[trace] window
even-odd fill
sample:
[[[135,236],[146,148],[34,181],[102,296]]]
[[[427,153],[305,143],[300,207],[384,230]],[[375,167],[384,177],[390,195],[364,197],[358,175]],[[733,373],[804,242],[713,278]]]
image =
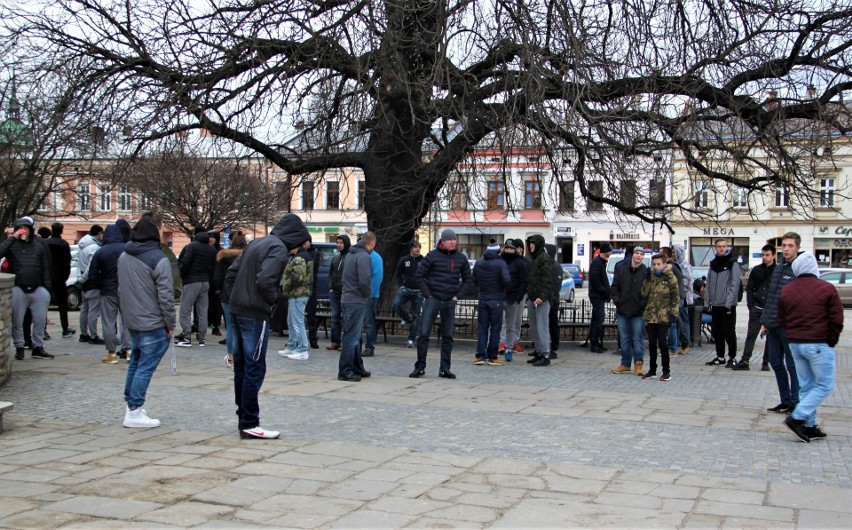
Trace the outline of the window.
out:
[[[588,184],[588,194],[601,197],[603,196],[603,181],[597,180],[595,181],[590,181]],[[603,211],[603,203],[589,198],[587,201],[587,211]]]
[[[505,197],[504,182],[490,182],[486,185],[488,186],[487,201],[487,208],[490,210],[496,210],[503,209],[505,205]]]
[[[58,191],[48,192],[41,204],[39,205],[38,210],[42,212],[52,211],[57,212],[62,209],[62,193]]]
[[[559,196],[559,211],[564,212],[573,212],[575,207],[574,202],[574,181],[567,182],[558,182]]]
[[[314,203],[315,199],[314,194],[314,181],[306,181],[302,183],[302,210],[314,210]]]
[[[365,202],[366,184],[364,180],[359,180],[358,183],[358,207],[364,210],[365,206]]]
[[[118,202],[118,211],[129,211],[132,209],[131,202],[131,194],[130,190],[128,186],[120,186],[118,192],[117,198]]]
[[[775,190],[775,207],[782,208],[787,208],[789,205],[789,186],[778,186]]]
[[[137,196],[137,200],[138,210],[144,212],[153,210],[153,202],[150,196],[140,191]]]
[[[335,210],[340,209],[340,185],[339,181],[328,181],[326,184],[326,208],[330,210]]]
[[[819,195],[819,207],[834,207],[835,182],[835,178],[820,178]]]
[[[665,179],[651,179],[649,182],[649,206],[656,208],[660,208],[665,202]]]
[[[746,189],[741,187],[734,187],[732,191],[732,204],[733,208],[737,209],[741,209],[748,208],[748,194]]]
[[[289,211],[291,206],[291,188],[289,180],[275,181],[276,209],[284,211]]]
[[[98,210],[104,212],[111,211],[111,193],[108,185],[98,185]]]
[[[703,209],[708,208],[708,189],[707,182],[702,179],[699,179],[694,182],[694,207],[699,209]]]
[[[454,180],[450,186],[450,210],[463,210],[467,208],[467,194],[464,183],[458,180]]]
[[[624,180],[620,182],[620,189],[621,201],[624,206],[628,208],[635,208],[636,204],[636,182],[633,180]]]
[[[542,206],[541,201],[541,189],[539,181],[525,181],[525,209],[541,209]]]
[[[83,211],[89,211],[91,208],[91,201],[90,188],[89,184],[79,184],[77,188],[77,192],[78,198],[77,204],[78,210]]]

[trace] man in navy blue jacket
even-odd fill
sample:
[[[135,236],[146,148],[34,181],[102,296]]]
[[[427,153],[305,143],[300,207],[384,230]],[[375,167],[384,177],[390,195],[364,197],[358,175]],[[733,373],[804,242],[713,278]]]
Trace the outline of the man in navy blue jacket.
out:
[[[117,324],[119,311],[119,302],[118,259],[125,250],[125,243],[118,225],[112,224],[106,227],[103,238],[103,246],[93,255],[90,267],[89,277],[99,287],[100,295],[101,320],[103,337],[107,353],[102,359],[102,363],[113,364],[119,363],[116,353]]]
[[[469,262],[466,256],[458,251],[456,233],[450,229],[444,229],[441,234],[441,238],[437,248],[429,252],[417,270],[416,280],[425,299],[417,345],[417,359],[414,370],[408,377],[419,378],[425,374],[426,359],[431,329],[440,313],[441,319],[441,356],[439,377],[453,379],[457,377],[450,371],[456,303],[467,292],[471,283],[471,274]]]
[[[474,361],[474,365],[483,365],[486,361],[490,365],[495,366],[504,365],[503,361],[498,358],[498,348],[500,332],[503,321],[503,316],[506,294],[506,289],[510,281],[510,274],[506,262],[500,258],[500,248],[498,244],[487,248],[482,260],[478,261],[472,275],[473,281],[479,288],[478,317],[478,339],[476,356]]]

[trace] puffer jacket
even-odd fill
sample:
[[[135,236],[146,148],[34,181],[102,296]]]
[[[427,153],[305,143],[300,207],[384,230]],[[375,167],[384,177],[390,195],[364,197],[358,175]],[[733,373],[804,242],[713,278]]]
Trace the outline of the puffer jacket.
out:
[[[676,243],[673,247],[673,251],[675,256],[675,261],[679,264],[682,274],[682,286],[681,290],[682,298],[685,298],[687,305],[694,305],[693,280],[693,274],[691,265],[686,257],[684,246]]]
[[[779,326],[778,315],[778,304],[782,289],[796,278],[792,270],[792,264],[795,258],[788,263],[782,255],[775,267],[771,278],[763,312],[760,323],[769,329],[774,329]],[[804,253],[801,250],[797,255]]]
[[[642,263],[637,268],[633,268],[630,260],[624,260],[615,267],[613,284],[611,290],[611,297],[618,314],[630,318],[642,316],[647,302],[642,293],[643,286],[649,275],[649,268]]]
[[[642,295],[647,301],[643,314],[646,324],[668,324],[678,317],[679,311],[679,288],[677,279],[671,271],[667,270],[659,277],[652,272],[650,276],[644,283],[642,289]]]
[[[729,309],[736,306],[740,284],[740,265],[730,251],[723,256],[718,256],[711,261],[706,288],[706,305],[713,307],[724,307]]]
[[[529,268],[527,291],[528,299],[532,301],[540,298],[542,301],[551,302],[554,298],[558,298],[560,286],[556,281],[553,268],[553,261],[546,251],[545,247],[544,238],[540,235],[534,235],[527,239],[528,249],[530,243],[535,245],[536,250],[530,254],[532,262]]]
[[[611,288],[606,271],[607,262],[600,255],[593,259],[590,265],[588,278],[589,288],[589,294],[588,295],[590,299],[600,299],[606,301],[611,300]]]
[[[337,294],[342,294],[343,286],[343,277],[344,263],[351,247],[351,242],[349,236],[345,234],[342,234],[337,237],[342,240],[344,245],[343,250],[333,257],[329,270],[329,288]]]
[[[424,298],[434,297],[439,300],[446,301],[450,300],[454,297],[461,299],[469,290],[472,283],[470,265],[466,256],[456,249],[451,251],[444,249],[441,243],[438,248],[431,250],[425,257],[418,268],[415,277]]]
[[[90,265],[89,280],[99,289],[102,296],[118,296],[119,292],[118,265],[118,259],[125,250],[125,243],[119,226],[112,224],[106,226],[103,238],[103,246],[94,254]]]
[[[308,231],[301,219],[293,214],[286,214],[277,223],[269,235],[253,240],[229,268],[226,276],[224,289],[229,289],[231,294],[229,304],[231,313],[237,315],[258,320],[269,320],[278,301],[281,281],[288,258],[288,249],[300,246],[308,239]]]
[[[526,294],[528,275],[527,261],[523,257],[516,253],[511,254],[507,253],[503,253],[502,258],[507,264],[510,276],[510,281],[506,290],[506,304],[517,304],[522,302]]]
[[[20,288],[27,293],[31,293],[39,287],[43,287],[50,291],[52,287],[49,251],[44,241],[34,237],[35,233],[33,225],[20,219],[15,224],[15,230],[23,226],[28,229],[29,235],[26,242],[11,236],[0,244],[0,258],[6,258],[9,264],[9,273],[15,274],[14,285]]]
[[[506,297],[506,288],[510,281],[510,276],[508,267],[505,261],[500,258],[499,250],[487,250],[483,256],[483,259],[478,261],[472,273],[473,282],[478,286],[479,292],[479,300],[497,300],[504,301]]]
[[[217,250],[209,242],[210,235],[206,232],[196,234],[192,242],[183,249],[178,259],[182,283],[185,285],[192,283],[205,282],[211,282],[215,267]]]
[[[548,255],[550,256],[553,267],[553,272],[556,284],[555,296],[550,300],[551,304],[559,304],[560,298],[559,300],[563,278],[565,274],[560,264],[556,261],[557,253],[557,249],[556,245],[550,244],[545,244],[545,249]]]

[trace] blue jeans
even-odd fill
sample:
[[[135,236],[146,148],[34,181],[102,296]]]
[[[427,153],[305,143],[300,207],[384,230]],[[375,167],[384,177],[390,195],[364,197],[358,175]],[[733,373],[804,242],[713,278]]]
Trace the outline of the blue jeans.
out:
[[[426,360],[429,344],[431,330],[439,314],[441,319],[440,334],[441,355],[440,360],[440,370],[445,371],[450,370],[456,305],[458,301],[452,300],[443,301],[433,297],[425,299],[421,320],[420,331],[417,341],[417,360],[415,364],[415,369],[424,370],[426,366]]]
[[[684,348],[689,347],[691,343],[691,326],[690,324],[688,307],[685,299],[681,299],[680,304],[680,308],[678,322],[678,327],[680,346]]]
[[[642,316],[629,317],[619,314],[616,315],[620,339],[620,347],[622,355],[621,366],[631,367],[631,362],[643,361],[644,357],[644,338],[645,322]]]
[[[339,362],[339,367],[338,376],[342,376],[361,375],[365,370],[360,350],[361,332],[364,322],[366,314],[369,308],[369,304],[365,303],[347,303],[343,308],[343,338]]]
[[[795,364],[785,330],[780,327],[767,329],[767,346],[769,354],[769,361],[775,375],[780,397],[781,404],[794,406],[799,403],[799,383]]]
[[[131,341],[131,354],[125,382],[124,397],[128,407],[132,410],[139,408],[144,404],[148,387],[153,374],[170,345],[171,341],[164,327],[153,330],[145,331],[129,330]]]
[[[670,353],[676,353],[678,350],[678,332],[679,326],[677,322],[668,325],[667,336],[667,345]]]
[[[409,328],[408,341],[414,341],[417,336],[417,332],[420,328],[421,312],[424,299],[420,291],[409,289],[405,287],[401,287],[393,302],[393,306],[401,318],[405,321],[409,323]],[[404,306],[409,303],[411,304],[411,312],[409,313]]]
[[[816,416],[816,410],[831,393],[834,389],[836,366],[836,356],[835,349],[824,343],[790,343],[790,347],[795,364],[800,388],[799,395],[800,401],[790,415],[795,419],[804,421],[806,426],[812,427],[817,425]]]
[[[590,301],[592,306],[592,310],[590,324],[590,334],[589,339],[592,344],[597,344],[602,342],[603,330],[603,326],[605,318],[605,302],[603,299],[595,298],[591,298]]]
[[[265,378],[266,368],[266,354],[270,330],[268,321],[255,319],[239,315],[232,315],[232,323],[237,346],[234,352],[234,382],[235,402],[237,406],[238,426],[240,430],[250,429],[260,425],[258,395]]]
[[[236,336],[233,330],[234,326],[233,318],[230,312],[229,304],[221,303],[223,316],[224,316],[226,332],[226,350],[228,354],[233,354],[237,347],[237,343]]]
[[[379,299],[377,298],[371,298],[365,315],[366,329],[366,343],[365,350],[374,351],[377,338],[376,309]]]
[[[299,353],[307,353],[309,344],[305,324],[305,310],[309,297],[300,297],[298,298],[289,298],[288,323],[289,336],[286,348]]]
[[[342,315],[341,294],[333,291],[329,293],[330,315],[331,324],[330,327],[330,339],[332,344],[339,345],[341,344],[342,321]]]
[[[479,300],[478,305],[478,337],[476,357],[484,357],[490,359],[497,359],[500,334],[503,322],[504,304],[503,300]]]

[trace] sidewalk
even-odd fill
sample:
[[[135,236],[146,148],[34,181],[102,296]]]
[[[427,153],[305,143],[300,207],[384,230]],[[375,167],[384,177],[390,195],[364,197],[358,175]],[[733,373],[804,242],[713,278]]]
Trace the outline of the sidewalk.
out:
[[[765,411],[779,401],[772,372],[739,372],[703,365],[712,355],[712,344],[673,358],[670,383],[608,373],[619,361],[613,354],[593,354],[572,344],[563,346],[550,368],[531,368],[523,355],[503,367],[472,366],[472,343],[456,341],[453,370],[460,377],[453,382],[437,378],[438,351],[433,342],[424,379],[408,379],[415,355],[399,338],[377,345],[376,357],[364,359],[374,376],[357,384],[336,381],[337,353],[312,349],[309,361],[292,361],[276,355],[285,339],[272,339],[261,403],[262,425],[283,431],[279,441],[244,441],[237,436],[230,372],[223,364],[224,349],[209,336],[206,348],[177,349],[178,373],[172,377],[167,356],[153,379],[145,408],[164,425],[152,430],[122,429],[124,364],[102,365],[103,348],[57,338],[46,343],[54,361],[15,361],[12,378],[0,391],[0,401],[13,401],[16,409],[6,416],[0,440],[0,528],[115,527],[281,527],[390,528],[405,527],[786,528],[852,528],[852,372],[849,365],[850,333],[839,346],[837,387],[819,418],[829,438],[802,444],[781,424],[783,416]]]

